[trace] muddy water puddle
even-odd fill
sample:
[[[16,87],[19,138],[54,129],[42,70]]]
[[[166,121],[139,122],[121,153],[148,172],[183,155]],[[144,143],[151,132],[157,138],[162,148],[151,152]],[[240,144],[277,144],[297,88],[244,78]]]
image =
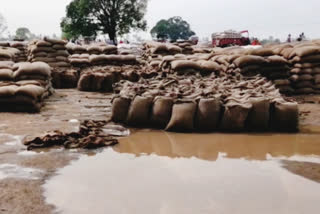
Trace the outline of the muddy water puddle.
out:
[[[92,156],[85,155],[70,165],[58,171],[58,175],[49,180],[44,186],[46,199],[49,204],[54,204],[60,213],[91,213],[128,214],[137,213],[142,214],[213,213],[217,214],[242,213],[250,214],[291,213],[318,213],[320,206],[318,202],[320,197],[320,135],[316,133],[310,134],[258,134],[254,135],[234,134],[179,134],[148,130],[138,131],[133,131],[129,137],[121,139],[119,145],[104,150],[99,154]]]

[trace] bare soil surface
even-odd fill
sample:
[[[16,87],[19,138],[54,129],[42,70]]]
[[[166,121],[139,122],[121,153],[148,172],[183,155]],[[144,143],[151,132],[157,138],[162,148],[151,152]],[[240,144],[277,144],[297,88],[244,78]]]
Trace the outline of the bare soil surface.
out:
[[[0,113],[0,214],[15,213],[19,214],[30,213],[35,214],[54,213],[54,207],[45,203],[42,186],[46,181],[55,174],[57,169],[62,168],[69,164],[72,160],[76,160],[82,154],[94,155],[101,150],[92,151],[74,150],[69,151],[59,148],[53,148],[45,150],[39,150],[31,152],[26,151],[26,147],[21,144],[21,140],[32,138],[44,134],[49,131],[58,130],[65,132],[71,132],[77,130],[80,122],[78,121],[87,119],[96,120],[106,120],[110,119],[111,113],[111,94],[81,92],[75,89],[69,90],[57,90],[55,94],[46,101],[41,113],[37,114],[9,113]],[[302,134],[320,134],[320,96],[300,96],[295,98],[299,103],[301,118],[301,130]],[[286,167],[289,171],[293,171],[298,174],[305,169],[307,173],[313,170],[312,179],[316,181],[320,180],[318,164],[314,172],[314,166],[306,163],[307,168],[303,169],[304,163],[299,164],[286,162]]]

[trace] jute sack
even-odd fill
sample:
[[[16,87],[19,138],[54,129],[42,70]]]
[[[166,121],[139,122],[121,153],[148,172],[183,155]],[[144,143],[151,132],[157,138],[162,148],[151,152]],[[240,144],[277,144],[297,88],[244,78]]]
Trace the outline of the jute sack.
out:
[[[12,70],[13,68],[14,62],[10,61],[0,61],[0,69],[8,69]]]
[[[33,63],[18,63],[18,68],[14,73],[14,78],[19,78],[20,76],[29,75],[37,75],[46,77],[50,77],[51,75],[51,69],[49,65],[43,62],[35,62]]]
[[[299,117],[298,104],[296,103],[291,102],[287,102],[283,100],[277,100],[273,105],[273,111],[271,115],[272,127],[274,130],[278,131],[291,132],[295,132],[298,130],[299,122]]]
[[[0,69],[0,81],[3,80],[1,81],[6,80],[13,80],[13,71],[10,69]]]
[[[93,76],[91,73],[86,73],[81,75],[78,83],[78,90],[83,91],[89,91],[93,90],[91,88]]]
[[[14,96],[18,88],[18,86],[16,85],[9,85],[7,86],[1,86],[0,89],[0,97],[9,97]]]
[[[23,95],[28,96],[36,100],[41,100],[42,96],[45,91],[42,87],[34,85],[26,85],[24,86],[19,86],[21,87],[17,88],[16,95]]]
[[[128,118],[127,120],[129,125],[137,127],[147,125],[149,121],[149,118],[153,100],[152,98],[146,97],[136,96],[132,102],[130,107],[129,109]]]
[[[197,103],[192,101],[179,101],[173,105],[172,114],[170,121],[166,128],[166,131],[190,132],[194,130],[194,120],[197,109]]]
[[[171,62],[171,68],[174,70],[178,70],[189,69],[189,68],[197,70],[201,70],[201,66],[196,62],[188,60],[176,60]]]
[[[256,65],[262,65],[266,63],[266,61],[263,57],[259,56],[247,55],[246,56],[242,56],[234,60],[233,62],[236,66],[241,68],[247,65],[253,64]]]
[[[168,124],[170,120],[172,112],[173,103],[174,103],[173,99],[169,97],[156,97],[154,100],[151,117],[151,123],[155,126],[161,128],[165,128]]]
[[[58,44],[65,45],[68,43],[66,41],[57,39],[53,39],[46,37],[45,36],[44,40],[53,44]]]
[[[248,101],[252,104],[252,108],[248,115],[247,124],[249,130],[254,131],[267,131],[269,127],[270,109],[270,103],[269,99],[261,97],[262,98],[252,98]]]
[[[125,123],[127,119],[129,109],[131,101],[129,98],[121,97],[116,97],[118,98],[114,98],[112,102],[112,121],[119,123]]]
[[[227,131],[237,132],[242,131],[245,129],[245,123],[247,119],[249,113],[252,107],[252,104],[248,102],[243,102],[241,103],[233,101],[229,101],[225,106],[225,109],[223,117],[221,126],[222,130]]]
[[[205,131],[214,131],[218,129],[219,121],[220,123],[221,112],[221,108],[220,99],[218,98],[213,98],[209,99],[202,99],[199,101],[198,108],[196,115],[195,123],[198,130]]]

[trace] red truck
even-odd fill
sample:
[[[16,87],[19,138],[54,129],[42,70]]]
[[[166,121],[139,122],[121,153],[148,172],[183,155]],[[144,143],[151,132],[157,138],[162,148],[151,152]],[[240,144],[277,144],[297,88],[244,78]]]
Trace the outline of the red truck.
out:
[[[220,33],[216,33],[212,34],[212,43],[213,47],[221,47],[238,46],[242,46],[249,45],[250,43],[249,34],[248,30],[237,32],[232,30],[228,30],[230,31],[225,31]]]

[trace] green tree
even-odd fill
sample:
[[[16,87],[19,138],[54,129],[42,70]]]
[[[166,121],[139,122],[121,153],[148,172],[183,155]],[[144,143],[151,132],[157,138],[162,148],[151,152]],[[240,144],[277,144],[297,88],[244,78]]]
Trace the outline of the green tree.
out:
[[[32,36],[32,34],[28,28],[25,27],[21,27],[17,29],[16,32],[15,38],[21,40],[29,40]]]
[[[7,30],[7,27],[6,22],[4,17],[0,14],[0,38],[2,38],[2,34]]]
[[[152,28],[151,33],[152,36],[159,39],[170,39],[174,41],[179,40],[177,39],[182,39],[186,40],[187,39],[191,36],[195,35],[195,32],[192,31],[189,24],[184,20],[180,17],[173,17],[166,20],[161,20]]]
[[[67,11],[66,17],[61,21],[61,26],[64,36],[71,38],[78,38],[79,36],[90,37],[96,37],[99,33],[108,34],[110,39],[114,41],[118,35],[122,35],[130,32],[131,29],[139,29],[146,30],[146,21],[143,19],[146,11],[148,0],[74,0],[67,6],[66,13]]]

